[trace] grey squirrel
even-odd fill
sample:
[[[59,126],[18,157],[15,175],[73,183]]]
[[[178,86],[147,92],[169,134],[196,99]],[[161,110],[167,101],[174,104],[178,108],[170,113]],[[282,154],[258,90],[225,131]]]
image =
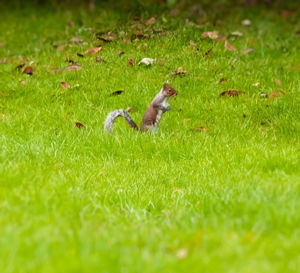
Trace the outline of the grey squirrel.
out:
[[[130,127],[136,130],[156,132],[159,128],[159,123],[162,117],[162,114],[170,110],[170,106],[168,103],[168,98],[177,95],[177,91],[166,83],[150,104],[144,114],[142,121],[140,129],[136,124],[131,117],[128,112],[122,109],[115,110],[109,113],[106,119],[104,126],[105,131],[112,132],[115,119],[121,115],[128,123]]]

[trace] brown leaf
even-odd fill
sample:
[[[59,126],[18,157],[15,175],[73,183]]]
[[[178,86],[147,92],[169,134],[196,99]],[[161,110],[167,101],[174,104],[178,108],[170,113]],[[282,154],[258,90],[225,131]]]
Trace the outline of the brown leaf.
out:
[[[133,67],[134,65],[134,59],[130,58],[128,60],[129,65]]]
[[[221,96],[228,96],[232,97],[237,96],[241,94],[242,94],[246,93],[244,91],[232,90],[229,89],[229,90],[221,92],[220,95]]]
[[[156,20],[156,19],[157,18],[153,17],[148,20],[146,22],[147,25],[151,25],[155,24]]]
[[[243,51],[242,50],[242,54],[244,54],[244,55],[249,53],[253,51],[255,49],[252,48],[248,48],[250,49],[247,49]]]
[[[4,59],[0,59],[0,64],[3,63],[7,63],[7,59],[5,57]]]
[[[283,96],[285,93],[282,91],[275,91],[271,93],[270,94],[268,98],[271,99]]]
[[[275,81],[277,85],[281,85],[281,83],[279,79],[276,79]]]
[[[237,49],[226,40],[225,39],[225,44],[224,45],[227,50],[232,51],[236,51]]]
[[[2,47],[6,46],[6,44],[2,42],[0,42],[0,47]]]
[[[32,66],[28,66],[24,68],[22,72],[26,74],[31,75],[33,74],[33,67]]]
[[[133,111],[133,107],[127,107],[126,110],[128,112],[132,112]]]
[[[118,55],[121,56],[126,53],[122,51],[120,51],[119,50]]]
[[[126,43],[130,44],[131,42],[129,39],[125,38],[123,38],[123,42]]]
[[[124,91],[122,90],[116,90],[118,91],[114,91],[114,92],[110,94],[110,96],[114,96],[122,94]]]
[[[190,42],[189,42],[191,46],[197,46],[197,45],[194,41],[190,40]]]
[[[100,57],[96,57],[96,62],[104,62],[104,60]]]
[[[91,48],[85,51],[86,54],[96,53],[100,51],[101,49],[102,51],[102,47],[97,47],[95,48]]]
[[[71,42],[78,43],[82,43],[83,41],[83,39],[76,37],[74,37],[70,39]]]
[[[65,89],[72,87],[66,82],[61,82],[61,86]]]
[[[219,83],[221,83],[227,81],[227,79],[223,78],[222,77],[219,81]]]
[[[78,122],[75,122],[76,127],[80,129],[86,128],[85,127],[82,123]]]
[[[78,70],[82,69],[82,67],[78,65],[74,64],[67,67],[68,72],[69,71],[74,70]]]

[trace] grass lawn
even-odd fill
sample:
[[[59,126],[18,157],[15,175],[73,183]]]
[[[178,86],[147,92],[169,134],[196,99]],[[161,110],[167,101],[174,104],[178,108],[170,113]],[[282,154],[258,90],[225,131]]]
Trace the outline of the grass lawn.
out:
[[[254,272],[300,272],[300,160],[299,156],[300,114],[300,20],[300,9],[293,6],[281,8],[271,4],[246,7],[221,5],[204,7],[205,14],[198,8],[178,8],[179,14],[167,8],[144,10],[139,14],[99,6],[92,14],[85,9],[56,9],[45,6],[1,6],[0,35],[0,273],[35,272],[119,272],[123,273],[172,272]],[[104,133],[103,124],[108,113],[115,109],[133,107],[132,117],[139,125],[146,107],[166,81],[179,92],[176,99],[170,99],[171,110],[164,115],[157,135],[132,131],[124,120],[118,118],[112,135]],[[153,58],[157,60],[151,67],[137,66],[138,62],[145,57]],[[237,96],[220,96],[220,92],[231,89],[245,91]],[[21,72],[27,66],[33,66],[33,76]],[[203,32],[218,30],[213,37],[202,37]],[[84,51],[100,46],[102,51],[88,54]],[[180,67],[186,70],[186,74],[170,75]],[[80,70],[67,70],[71,64],[80,65]],[[154,25],[145,23],[155,14],[156,18]],[[135,66],[128,65],[128,58],[134,59]],[[117,90],[124,90],[121,95],[110,95]],[[251,25],[245,25],[240,22],[249,18]],[[61,82],[67,82],[71,88],[63,88]],[[139,21],[132,20],[135,14],[141,15]],[[224,47],[225,39],[229,42],[228,49]],[[76,121],[85,126],[78,129]],[[105,62],[95,62],[100,56]],[[22,63],[25,67],[16,69]]]

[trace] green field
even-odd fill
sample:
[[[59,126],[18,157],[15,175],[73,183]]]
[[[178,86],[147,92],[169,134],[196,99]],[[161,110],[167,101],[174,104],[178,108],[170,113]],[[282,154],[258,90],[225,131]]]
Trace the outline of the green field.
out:
[[[1,4],[0,39],[0,273],[64,272],[97,272],[144,273],[151,272],[263,273],[300,272],[300,95],[300,9],[292,4],[284,8],[271,4],[256,5],[248,7],[224,5],[181,7],[133,7],[131,12],[106,5],[100,6],[91,12],[83,7],[56,8],[42,5],[14,6]],[[132,117],[139,125],[146,107],[166,81],[179,92],[176,99],[170,99],[171,110],[163,115],[158,134],[140,133],[130,129],[124,120],[118,118],[113,134],[105,134],[103,124],[108,113],[115,109],[133,107]],[[144,57],[154,58],[157,62],[148,67],[136,65]],[[203,38],[202,32],[219,30],[219,39]],[[235,96],[219,96],[221,92],[232,89],[245,92]],[[21,72],[26,66],[33,66],[33,76]],[[87,49],[101,46],[102,50],[96,53],[86,54]],[[188,72],[181,75],[170,75],[180,67]],[[67,67],[76,63],[82,69],[69,71]],[[225,49],[225,38],[236,50]],[[153,15],[156,19],[154,25],[146,23]],[[248,18],[252,24],[244,26],[241,22]],[[128,58],[134,59],[135,66],[128,65]],[[61,82],[67,82],[71,88],[62,88]],[[124,90],[121,95],[110,95],[117,90]],[[95,62],[100,56],[105,62]],[[76,122],[84,126],[78,129]],[[82,40],[72,42],[74,37]]]

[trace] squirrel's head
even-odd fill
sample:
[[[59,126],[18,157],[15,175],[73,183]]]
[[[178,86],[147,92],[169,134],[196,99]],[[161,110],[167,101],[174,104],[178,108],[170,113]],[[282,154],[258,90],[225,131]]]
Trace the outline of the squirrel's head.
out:
[[[170,87],[167,83],[165,85],[164,83],[163,89],[163,93],[168,97],[177,96],[177,92],[174,88]]]

